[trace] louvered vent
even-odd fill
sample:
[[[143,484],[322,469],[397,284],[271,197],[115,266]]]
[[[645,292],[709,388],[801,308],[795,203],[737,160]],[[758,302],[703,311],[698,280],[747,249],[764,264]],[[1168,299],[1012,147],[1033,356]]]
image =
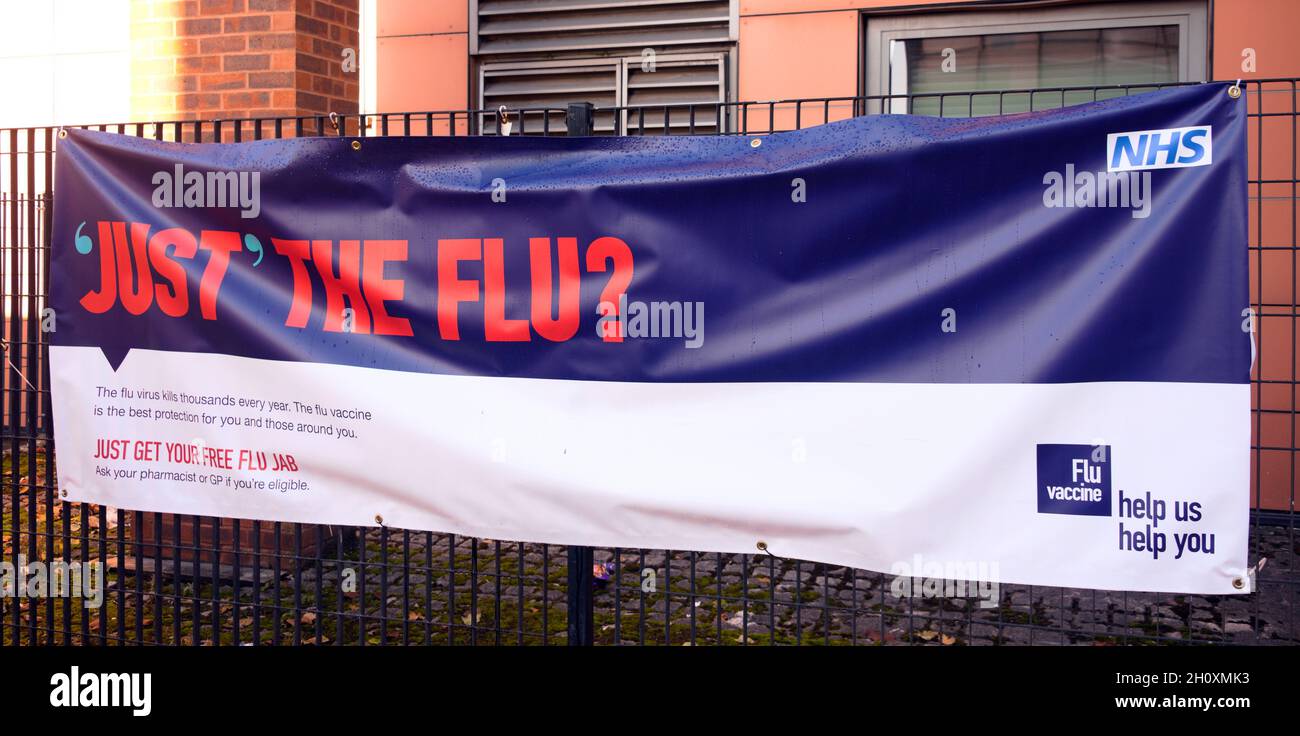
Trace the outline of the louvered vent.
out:
[[[732,39],[730,0],[478,0],[473,18],[476,22],[473,53],[481,55],[568,52],[607,49],[628,49],[728,42]]]
[[[727,99],[727,57],[734,35],[735,0],[478,0],[471,7],[475,27],[470,34],[478,63],[478,93],[481,110],[526,111],[512,116],[512,133],[564,135],[564,108],[571,102],[590,102],[598,108],[595,123],[596,134],[712,132],[718,130],[719,104]],[[484,134],[497,133],[497,115],[486,112],[479,120]]]
[[[671,56],[657,57],[652,66],[643,59],[625,59],[624,64],[625,84],[622,105],[626,106],[624,130],[629,134],[646,133],[701,133],[716,132],[719,115],[727,111],[719,104],[725,101],[725,71],[722,55]]]
[[[621,61],[616,58],[578,62],[540,62],[532,64],[506,64],[484,65],[481,76],[482,110],[496,110],[503,106],[512,111],[525,111],[513,116],[513,133],[565,135],[565,108],[569,102],[587,101],[598,107],[611,108],[619,105],[621,85]],[[613,111],[597,113],[594,131],[599,134],[612,134],[615,130]],[[496,134],[496,115],[484,115],[482,131],[486,134]]]

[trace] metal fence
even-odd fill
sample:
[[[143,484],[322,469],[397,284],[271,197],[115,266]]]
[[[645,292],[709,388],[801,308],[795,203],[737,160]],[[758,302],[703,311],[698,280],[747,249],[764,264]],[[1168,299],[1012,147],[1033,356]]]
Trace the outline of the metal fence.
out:
[[[47,339],[58,318],[47,311],[55,127],[0,129],[0,294],[3,298],[2,546],[0,561],[16,568],[59,562],[99,563],[105,585],[101,605],[91,608],[77,598],[0,595],[0,640],[5,644],[199,645],[580,644],[1072,644],[1297,643],[1296,484],[1297,79],[1244,82],[1250,127],[1251,295],[1259,354],[1253,374],[1251,564],[1266,561],[1251,595],[1206,596],[1001,585],[993,592],[938,586],[900,597],[895,575],[782,558],[758,550],[734,554],[663,550],[574,548],[387,528],[363,529],[150,513],[59,501],[51,425]],[[615,134],[768,134],[866,114],[917,112],[961,116],[1036,110],[1154,89],[1154,85],[1064,88],[596,109],[595,119],[613,119]],[[170,141],[234,141],[319,135],[496,135],[507,121],[515,135],[582,133],[592,119],[561,109],[456,111],[83,126]]]

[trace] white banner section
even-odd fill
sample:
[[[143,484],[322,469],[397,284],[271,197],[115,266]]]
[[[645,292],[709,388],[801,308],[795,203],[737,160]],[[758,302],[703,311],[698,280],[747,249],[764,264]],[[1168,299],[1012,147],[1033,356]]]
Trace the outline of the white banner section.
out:
[[[951,384],[817,383],[632,383],[436,375],[203,354],[133,349],[115,373],[98,348],[55,346],[50,348],[59,487],[65,498],[135,510],[311,523],[406,528],[529,542],[753,553],[761,541],[773,555],[886,571],[916,559],[980,567],[996,582],[1212,594],[1248,593],[1249,385],[1201,383]]]

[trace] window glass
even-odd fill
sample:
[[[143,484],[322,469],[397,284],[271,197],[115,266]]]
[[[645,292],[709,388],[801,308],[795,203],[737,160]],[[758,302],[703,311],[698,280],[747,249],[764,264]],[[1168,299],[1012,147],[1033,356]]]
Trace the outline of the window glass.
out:
[[[890,52],[891,66],[903,65],[905,69],[891,69],[892,80],[905,81],[906,90],[892,89],[893,94],[912,94],[1124,84],[1166,83],[1179,81],[1179,28],[1175,25],[1143,26],[941,37],[895,40]],[[912,114],[938,115],[951,116],[983,115],[1023,111],[1090,101],[1095,96],[1092,91],[1038,93],[1031,99],[1029,94],[989,95],[917,98],[912,102]],[[1120,95],[1123,91],[1097,93],[1097,98]]]

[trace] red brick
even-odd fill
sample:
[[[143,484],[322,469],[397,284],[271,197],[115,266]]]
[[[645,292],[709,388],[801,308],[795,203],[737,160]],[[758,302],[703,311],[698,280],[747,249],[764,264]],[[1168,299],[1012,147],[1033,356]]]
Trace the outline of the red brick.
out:
[[[178,58],[176,63],[177,71],[182,72],[192,72],[196,73],[207,72],[215,72],[220,70],[221,66],[221,56],[211,55],[209,56],[183,56]]]
[[[222,24],[220,19],[212,18],[201,18],[197,19],[181,19],[176,22],[176,33],[181,36],[196,36],[216,34],[221,32],[222,28]]]
[[[276,90],[272,92],[272,103],[275,108],[291,109],[295,106],[296,100],[296,91],[288,89]]]
[[[320,37],[326,37],[329,29],[329,24],[321,20],[300,14],[296,16],[296,27],[299,32],[303,32]]]
[[[199,15],[223,15],[243,12],[245,7],[245,0],[200,0],[198,7],[198,11]]]
[[[308,112],[313,112],[322,113],[330,111],[329,100],[322,96],[303,91],[297,91],[297,105],[299,109]]]
[[[313,16],[327,21],[342,22],[346,20],[346,11],[330,3],[317,0],[314,4],[313,9]]]
[[[219,74],[208,74],[201,77],[200,88],[206,91],[244,89],[249,86],[247,75],[240,73],[221,73]]]
[[[302,53],[296,54],[297,70],[309,72],[316,74],[328,75],[330,72],[330,64],[326,61],[317,57]]]
[[[187,94],[179,95],[177,99],[178,106],[183,110],[216,109],[221,106],[221,95],[213,93],[199,93],[195,94]]]
[[[248,75],[248,88],[253,89],[266,89],[291,88],[295,86],[294,73],[277,71],[275,72],[253,72]]]
[[[343,48],[356,48],[359,37],[357,0],[132,0],[132,107],[144,107],[141,118],[163,118],[201,121],[255,115],[323,114],[330,111],[355,112],[359,90],[356,75],[342,72],[340,62]],[[213,131],[209,122],[200,137],[211,140]],[[233,126],[227,125],[224,140],[233,139]],[[195,138],[193,129],[187,129],[185,136]],[[253,129],[250,124],[245,131],[251,139]]]
[[[248,49],[253,50],[263,50],[293,48],[298,40],[293,33],[261,33],[248,36]]]
[[[329,41],[321,39],[312,39],[312,52],[319,56],[334,59],[341,59],[344,45],[333,43]]]
[[[242,92],[223,93],[221,101],[223,107],[227,109],[232,109],[238,107],[263,107],[269,105],[270,101],[270,94],[264,91],[252,92],[242,91]]]
[[[262,71],[270,68],[271,54],[241,54],[227,55],[222,59],[224,71]]]
[[[244,51],[247,45],[245,37],[241,36],[215,36],[200,39],[199,49],[200,53],[217,53],[240,52]]]
[[[223,31],[227,34],[236,33],[245,33],[267,31],[271,29],[271,15],[246,15],[245,16],[233,17],[224,19]]]
[[[333,95],[332,81],[325,77],[311,75],[311,86],[310,91],[326,95]]]
[[[295,60],[296,56],[295,52],[289,51],[278,51],[270,54],[271,60],[271,70],[291,71],[296,69]]]

